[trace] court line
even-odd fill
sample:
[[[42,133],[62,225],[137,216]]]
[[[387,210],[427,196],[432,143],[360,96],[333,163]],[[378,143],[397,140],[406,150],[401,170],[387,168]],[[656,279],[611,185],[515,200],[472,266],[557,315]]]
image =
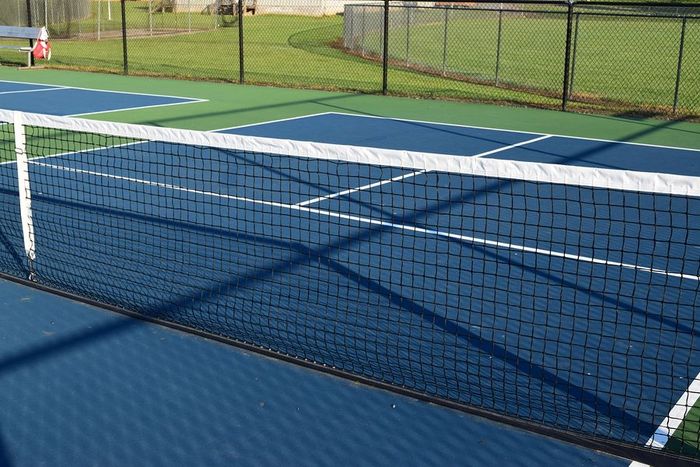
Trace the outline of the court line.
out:
[[[327,200],[361,191],[370,189],[397,181],[401,181],[413,177],[429,172],[428,170],[420,170],[394,177],[390,179],[383,180],[362,186],[319,197],[298,203],[295,204],[298,206],[305,206]],[[548,135],[538,137],[528,140],[503,147],[498,148],[473,155],[464,157],[478,158],[492,154],[502,152],[517,147],[536,142],[551,137]]]
[[[44,160],[50,158],[60,157],[74,154],[78,154],[91,151],[96,151],[107,150],[113,148],[119,148],[137,144],[147,144],[153,141],[148,140],[142,140],[134,142],[111,146],[103,146],[76,151],[69,151],[62,153],[35,157],[31,159],[31,161]],[[261,125],[304,118],[312,116],[319,116],[328,114],[332,112],[321,113],[287,118],[264,122],[247,124],[243,125],[214,130],[209,130],[205,132],[220,132],[225,130],[245,127],[250,126]],[[13,164],[17,161],[11,160],[9,161],[0,161],[0,166]],[[88,114],[74,114],[72,115],[68,115],[67,117],[84,115]],[[159,107],[157,106],[145,106],[144,108]],[[0,123],[0,126],[10,124],[8,123]],[[65,87],[60,87],[56,89],[65,89]],[[103,112],[94,112],[98,114]],[[171,104],[163,104],[167,106]],[[134,109],[126,109],[130,111]]]
[[[188,99],[194,102],[205,102],[209,99],[194,98],[162,94],[123,91],[99,89],[92,88],[49,84],[43,83],[8,80],[0,80],[0,84],[4,82],[7,83],[32,85],[41,86],[49,86],[58,88],[82,90],[113,93],[137,95],[183,99]]]
[[[700,373],[698,373],[687,389],[681,396],[672,408],[669,413],[649,439],[645,445],[654,449],[663,449],[667,443],[680,426],[690,411],[700,399]],[[629,467],[639,467],[647,465],[639,462],[632,462]]]
[[[399,181],[426,173],[428,170],[421,170],[394,177],[390,179],[382,180],[373,183],[358,187],[311,199],[295,204],[295,206],[305,206],[341,196],[373,188],[397,181]]]
[[[107,150],[113,148],[119,148],[137,144],[147,144],[153,141],[148,140],[142,140],[139,141],[112,146],[103,146],[77,151],[70,151],[62,153],[36,157],[32,158],[31,161],[44,160],[50,158],[60,157],[74,154],[78,154],[91,151],[96,151]],[[302,116],[292,117],[266,122],[248,124],[237,127],[232,127],[216,130],[209,130],[206,132],[220,132],[228,129],[232,129],[250,126],[260,125],[297,119],[304,118],[311,116],[318,116],[328,114],[331,112],[323,112],[325,113],[314,114]],[[0,161],[0,166],[13,164],[17,161],[11,160],[9,161]],[[85,115],[89,114],[77,114],[69,115],[66,117]],[[157,106],[146,106],[141,108],[159,107]],[[0,126],[10,124],[8,123],[0,123]],[[65,87],[59,87],[58,89],[65,89]],[[173,105],[181,104],[182,103],[172,104]],[[93,112],[96,113],[104,113],[102,112]],[[165,105],[172,105],[170,104],[162,104]],[[132,109],[124,109],[127,110],[134,110]]]
[[[318,113],[278,119],[254,123],[245,124],[229,127],[211,130],[207,130],[210,132],[224,132],[230,130],[250,127],[257,126],[264,126],[264,125],[296,120],[308,118],[334,114],[334,112],[322,112]]]
[[[190,101],[177,102],[169,103],[159,104],[139,106],[133,107],[125,107],[114,109],[102,110],[91,112],[80,113],[68,115],[65,117],[71,117],[86,116],[100,114],[107,114],[116,112],[146,109],[190,104],[204,102],[208,102],[208,100],[192,100]],[[110,91],[104,91],[107,92],[112,92]]]
[[[168,95],[123,91],[119,91],[59,85],[49,85],[40,83],[6,80],[0,80],[0,84],[4,82],[6,83],[21,84],[40,86],[53,86],[48,89],[37,89],[18,91],[16,92],[33,92],[53,90],[76,90],[96,92],[106,94],[110,93],[115,94],[121,94],[139,96],[143,96],[158,97],[183,100],[180,102],[173,102],[160,104],[146,105],[141,105],[130,107],[123,107],[119,108],[63,115],[58,115],[65,117],[75,117],[102,114],[107,114],[116,112],[147,109],[197,103],[210,101],[208,99]]]
[[[136,142],[125,143],[117,145],[109,146],[104,146],[92,148],[85,149],[76,151],[68,151],[63,153],[53,154],[44,156],[32,157],[29,161],[47,160],[45,159],[67,156],[89,152],[94,152],[112,149],[115,148],[120,148],[140,144],[146,144],[151,141],[134,141]],[[7,165],[16,164],[17,160],[6,161],[0,162],[0,166]],[[102,157],[104,156],[100,154],[95,154],[95,156]]]
[[[439,125],[463,128],[468,128],[502,132],[550,136],[555,137],[617,144],[639,146],[655,148],[700,152],[700,149],[662,145],[625,141],[620,141],[605,139],[567,135],[552,133],[535,132],[519,130],[513,130],[481,126],[447,123],[420,120],[379,116],[358,114],[339,112],[328,112],[331,114],[378,119],[400,121],[433,125]]]
[[[160,188],[212,197],[280,208],[289,210],[307,212],[321,216],[337,218],[364,224],[374,225],[443,238],[492,247],[503,248],[521,252],[532,253],[595,264],[611,266],[670,277],[700,281],[700,276],[668,271],[662,269],[649,267],[568,253],[476,237],[386,221],[321,209],[270,201],[187,188],[168,183],[158,182],[123,176],[38,162],[30,160],[30,164],[73,173],[83,174],[131,182]]]
[[[65,90],[65,88],[63,87],[53,87],[49,88],[33,89],[29,89],[10,91],[1,91],[0,94],[1,95],[9,94],[28,93],[43,92],[48,91]]]

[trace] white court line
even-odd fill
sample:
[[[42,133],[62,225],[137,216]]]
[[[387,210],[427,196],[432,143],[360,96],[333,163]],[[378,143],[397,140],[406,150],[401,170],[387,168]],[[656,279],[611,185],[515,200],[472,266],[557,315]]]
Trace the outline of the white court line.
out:
[[[158,97],[183,100],[184,101],[159,104],[127,107],[72,114],[60,115],[66,117],[75,117],[102,114],[106,114],[124,111],[147,109],[197,103],[204,102],[208,102],[208,99],[158,94],[98,89],[60,85],[50,85],[41,83],[7,80],[0,80],[0,84],[5,83],[21,84],[41,86],[52,86],[48,89],[37,89],[17,91],[0,92],[0,94],[19,92],[39,92],[37,91],[78,90],[89,91],[101,93],[111,93],[141,96]]]
[[[138,144],[146,144],[150,141],[136,141],[134,142],[127,143],[111,146],[104,146],[92,148],[85,149],[76,151],[69,151],[62,153],[55,154],[43,156],[34,157],[29,161],[45,160],[51,158],[53,158],[91,152],[94,152],[116,148],[120,148]],[[14,159],[9,161],[0,162],[0,166],[5,165],[9,165],[17,163]]]
[[[537,132],[480,126],[448,123],[410,119],[358,114],[337,112],[328,112],[330,114],[379,119],[401,121],[405,122],[425,124],[447,126],[462,128],[480,129],[493,131],[525,134],[540,135],[581,140],[628,145],[656,148],[667,149],[672,149],[696,152],[700,152],[700,149],[682,147],[678,147],[645,143],[612,140],[596,138],[566,135],[561,134]]]
[[[528,140],[513,144],[507,146],[484,152],[475,155],[470,157],[478,158],[490,155],[508,150],[514,148],[529,144],[553,137],[550,135],[543,135],[538,137]]]
[[[122,108],[64,115],[66,117],[75,117],[100,114],[108,114],[122,111],[146,109],[195,103],[204,102],[208,102],[208,99],[164,95],[122,91],[117,91],[58,85],[48,85],[40,83],[6,80],[0,80],[0,83],[7,83],[43,86],[54,86],[49,88],[26,90],[0,92],[0,94],[21,93],[25,93],[45,91],[68,90],[72,89],[99,92],[102,93],[112,93],[136,95],[182,99],[185,101],[178,102]],[[37,160],[58,157],[75,153],[83,153],[89,151],[94,151],[126,146],[137,143],[127,143],[127,144],[83,150],[33,158],[32,160]],[[14,163],[16,161],[0,162],[0,166]],[[10,123],[6,123],[0,123],[3,126]],[[140,141],[140,143],[145,143],[148,141]]]
[[[207,196],[281,208],[290,210],[307,212],[322,216],[337,218],[364,224],[376,225],[406,231],[456,240],[475,244],[508,249],[521,252],[541,254],[549,256],[595,264],[612,266],[671,277],[700,281],[700,276],[668,271],[662,269],[649,267],[568,253],[555,251],[475,237],[437,230],[396,223],[309,207],[224,194],[182,187],[170,183],[157,182],[81,169],[60,166],[29,160],[30,164],[73,173],[84,174],[126,181],[166,189]]]
[[[107,150],[113,148],[118,148],[138,144],[146,144],[151,141],[146,140],[139,141],[112,146],[104,146],[76,151],[70,151],[51,155],[35,157],[31,159],[33,161],[59,157],[68,155],[84,153],[94,151]],[[312,116],[319,116],[328,114],[331,112],[323,112],[325,113],[314,114],[287,118],[258,123],[254,123],[238,126],[206,131],[207,132],[219,132],[231,129],[241,128],[249,126],[261,125],[304,118]],[[149,108],[173,105],[187,104],[191,102],[174,103],[125,109],[122,110],[131,110],[143,108]],[[100,113],[108,113],[113,111],[99,111],[90,113],[67,115],[67,117],[81,116]],[[11,160],[9,161],[0,162],[0,166],[13,164],[17,161]],[[62,86],[50,89],[73,89]],[[9,125],[9,123],[0,123],[0,126]]]
[[[272,120],[246,124],[223,128],[213,130],[209,130],[209,132],[224,132],[228,130],[232,130],[256,126],[263,126],[269,124],[291,121],[314,117],[329,115],[333,115],[335,112],[323,112],[319,113],[284,118]]]
[[[151,141],[146,140],[112,146],[105,146],[77,151],[70,151],[51,155],[35,157],[31,159],[33,161],[59,157],[68,155],[84,153],[94,151],[107,150],[113,148],[118,148],[138,144],[146,144]],[[219,132],[231,129],[241,128],[249,126],[262,125],[269,123],[273,123],[298,119],[314,116],[319,116],[329,114],[329,112],[300,116],[243,125],[214,130],[209,130],[205,132]],[[175,103],[138,107],[136,108],[120,109],[121,110],[132,110],[145,108],[149,108],[173,105],[187,104],[192,102],[181,102]],[[102,113],[108,113],[113,111],[100,111],[80,114],[67,115],[67,117],[71,117]],[[9,161],[0,162],[0,166],[13,164],[17,161],[11,160]],[[62,89],[75,89],[63,86],[59,86],[49,90]],[[0,126],[8,125],[10,123],[0,123]],[[0,81],[1,82],[10,82],[8,81]]]
[[[33,89],[29,89],[10,91],[2,91],[1,90],[0,95],[10,94],[29,93],[41,92],[50,91],[65,90],[65,88],[63,87],[52,87],[50,88]]]
[[[295,206],[305,206],[341,196],[361,191],[370,189],[390,183],[403,180],[409,178],[428,172],[426,169],[402,175],[390,179],[378,181],[373,183],[358,187],[349,189],[342,191],[308,200],[295,204]]]
[[[160,104],[148,105],[132,107],[123,107],[118,109],[104,110],[68,115],[65,117],[71,117],[86,116],[100,114],[107,114],[116,112],[155,108],[182,105],[204,102],[209,101],[205,99],[201,99],[195,100],[193,97],[192,100],[186,101]],[[188,98],[181,98],[184,99],[190,99]],[[110,91],[104,91],[107,92],[112,92]]]
[[[679,399],[669,413],[646,443],[645,445],[654,449],[663,449],[669,440],[687,416],[690,410],[693,408],[700,398],[700,372],[691,383],[688,388]],[[630,467],[640,467],[648,465],[635,461],[630,464]]]
[[[423,174],[428,172],[428,170],[420,170],[385,180],[379,181],[355,188],[348,189],[343,191],[297,203],[296,206],[305,206],[341,196],[347,195],[357,192],[374,188],[397,181],[400,181]],[[517,147],[536,142],[551,137],[548,135],[542,136],[511,145],[487,151],[470,156],[463,156],[468,157],[477,158],[505,151]]]
[[[106,92],[113,93],[137,95],[172,98],[183,99],[189,99],[194,102],[199,101],[209,101],[206,99],[195,98],[162,94],[148,93],[125,91],[110,90],[81,87],[62,85],[58,85],[42,83],[8,80],[0,80],[0,83],[6,82],[4,83],[22,84],[42,86],[49,86],[57,88],[70,89],[83,90],[99,92]]]

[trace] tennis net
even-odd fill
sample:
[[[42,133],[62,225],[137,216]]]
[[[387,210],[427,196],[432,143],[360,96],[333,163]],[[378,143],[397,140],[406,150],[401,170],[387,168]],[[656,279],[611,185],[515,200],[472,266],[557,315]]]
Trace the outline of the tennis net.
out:
[[[0,110],[0,270],[5,277],[15,277],[147,318],[170,323],[316,367],[586,444],[644,459],[648,456],[694,456],[698,428],[682,422],[699,396],[700,178],[691,177],[323,144],[72,119]]]

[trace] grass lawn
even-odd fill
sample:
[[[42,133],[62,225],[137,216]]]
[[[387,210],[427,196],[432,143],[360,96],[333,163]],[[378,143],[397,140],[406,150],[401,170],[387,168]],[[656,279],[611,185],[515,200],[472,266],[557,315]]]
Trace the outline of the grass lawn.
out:
[[[390,39],[392,66],[389,73],[389,89],[392,94],[524,104],[558,108],[563,76],[565,15],[531,18],[505,12],[501,19],[501,41],[498,65],[500,86],[495,86],[499,20],[497,12],[471,11],[452,11],[446,31],[443,12],[419,10],[434,17],[413,20],[410,30],[398,23],[392,25]],[[583,16],[579,19],[573,96],[582,101],[571,106],[594,110],[623,110],[631,108],[668,112],[672,105],[680,32],[678,20],[609,20]],[[250,83],[381,93],[380,36],[369,25],[359,54],[349,54],[339,48],[343,34],[343,17],[335,16],[322,17],[261,15],[244,18],[245,80]],[[128,43],[130,73],[237,82],[239,76],[237,23],[234,18],[182,13],[149,13],[149,1],[128,1],[126,10],[131,37]],[[119,36],[120,8],[113,4],[111,21],[107,21],[106,2],[102,3],[101,41],[96,40],[97,3],[93,4],[93,17],[70,24],[71,31],[83,34],[78,38],[53,40],[54,58],[49,67],[116,72],[122,71],[122,44]],[[683,114],[700,115],[700,69],[700,20],[687,22],[682,85],[678,96]],[[21,64],[23,55],[3,50],[0,61]],[[58,36],[68,26],[52,26]]]

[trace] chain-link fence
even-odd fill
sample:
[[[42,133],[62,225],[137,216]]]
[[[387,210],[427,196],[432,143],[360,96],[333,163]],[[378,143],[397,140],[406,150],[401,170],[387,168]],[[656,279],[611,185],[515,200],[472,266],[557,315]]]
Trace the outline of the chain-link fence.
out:
[[[53,40],[54,58],[49,66],[148,75],[393,94],[504,103],[595,112],[641,114],[700,119],[700,6],[594,2],[568,3],[555,1],[498,3],[492,2],[382,2],[354,3],[341,0],[231,0],[6,0],[0,4],[0,24],[28,25],[28,3],[33,25],[48,25]],[[22,56],[0,51],[0,62],[22,64]]]
[[[696,30],[700,24],[700,8],[621,5],[574,5],[570,18],[568,5],[540,4],[416,5],[391,5],[388,14],[388,61],[390,67],[450,78],[458,82],[480,84],[505,90],[526,92],[541,99],[555,97],[563,100],[563,79],[568,65],[566,104],[575,107],[598,108],[667,114],[671,113],[696,114],[700,111],[700,63],[698,55],[700,48]],[[345,6],[343,46],[349,52],[368,59],[381,60],[383,56],[383,7],[375,4],[354,4]],[[389,80],[390,91],[411,93],[406,83]],[[510,92],[494,93],[495,99],[507,99]]]

